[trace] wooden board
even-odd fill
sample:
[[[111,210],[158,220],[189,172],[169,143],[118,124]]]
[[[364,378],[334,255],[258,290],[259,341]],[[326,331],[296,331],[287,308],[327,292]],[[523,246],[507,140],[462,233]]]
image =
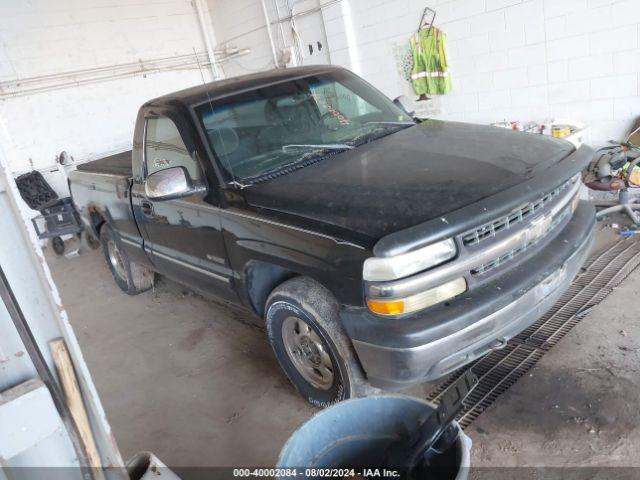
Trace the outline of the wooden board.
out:
[[[87,458],[93,475],[96,480],[103,480],[105,479],[100,456],[96,446],[75,373],[65,342],[62,338],[50,341],[50,346],[55,364],[60,378],[65,395],[66,401],[85,448]]]

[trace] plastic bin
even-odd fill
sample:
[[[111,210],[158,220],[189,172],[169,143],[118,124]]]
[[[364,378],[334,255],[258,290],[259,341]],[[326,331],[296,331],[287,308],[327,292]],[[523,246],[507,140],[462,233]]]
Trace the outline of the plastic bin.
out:
[[[378,468],[385,467],[379,464],[391,445],[416,428],[436,408],[431,404],[423,400],[406,396],[394,395],[383,395],[349,400],[339,403],[316,414],[304,424],[291,436],[282,449],[277,464],[278,468],[296,468],[300,469],[365,467]],[[467,480],[470,463],[471,441],[456,424],[458,431],[457,439],[449,449],[434,459],[437,467],[429,478]]]

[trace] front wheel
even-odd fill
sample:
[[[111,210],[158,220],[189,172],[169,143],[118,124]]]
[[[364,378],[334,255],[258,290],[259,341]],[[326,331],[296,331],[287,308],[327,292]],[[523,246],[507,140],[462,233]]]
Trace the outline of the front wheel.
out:
[[[371,389],[367,383],[350,341],[343,329],[339,319],[337,302],[327,290],[316,282],[308,278],[298,277],[285,282],[273,291],[267,301],[265,317],[269,341],[284,372],[302,396],[313,405],[323,408],[343,400],[368,393]]]

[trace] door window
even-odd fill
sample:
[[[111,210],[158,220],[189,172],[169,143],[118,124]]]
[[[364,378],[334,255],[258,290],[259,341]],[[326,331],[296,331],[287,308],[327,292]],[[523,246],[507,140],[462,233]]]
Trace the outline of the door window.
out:
[[[160,117],[147,119],[146,129],[145,148],[146,176],[164,169],[181,166],[186,168],[193,180],[198,180],[201,175],[199,166],[190,153],[184,143],[178,130],[173,121],[166,117]]]

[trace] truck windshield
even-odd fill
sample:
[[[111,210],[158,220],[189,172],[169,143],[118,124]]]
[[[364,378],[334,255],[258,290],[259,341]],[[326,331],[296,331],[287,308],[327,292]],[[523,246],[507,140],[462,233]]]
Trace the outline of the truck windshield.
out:
[[[210,145],[229,180],[248,184],[261,181],[356,147],[413,125],[414,120],[391,102],[388,98],[355,75],[345,71],[335,71],[282,82],[198,105],[195,110],[205,132]]]

